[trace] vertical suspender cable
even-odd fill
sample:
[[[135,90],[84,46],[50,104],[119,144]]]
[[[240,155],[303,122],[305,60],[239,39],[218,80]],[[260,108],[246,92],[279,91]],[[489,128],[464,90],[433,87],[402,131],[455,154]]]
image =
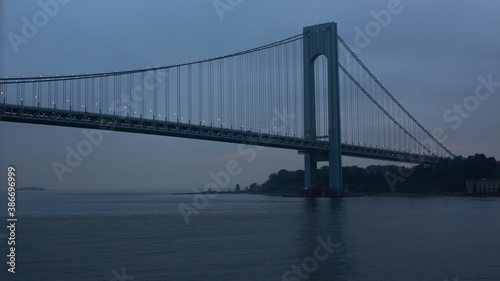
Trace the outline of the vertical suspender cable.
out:
[[[170,100],[169,96],[170,88],[170,76],[169,74],[170,70],[168,67],[166,70],[165,89],[165,120],[168,122],[170,118],[169,114]]]
[[[224,73],[223,68],[223,59],[218,60],[218,76],[219,80],[218,85],[218,118],[217,118],[220,124],[217,125],[221,126],[223,122],[223,83],[224,85],[223,77]]]
[[[132,86],[133,78],[133,74],[131,73],[130,72],[127,76],[127,86],[128,104],[128,116],[134,116],[135,118],[135,114],[133,102]],[[145,91],[145,89],[142,90]]]
[[[188,65],[188,105],[188,122],[191,123],[192,119],[192,65]]]
[[[155,70],[154,73],[154,86],[153,90],[154,94],[153,105],[153,119],[158,119],[159,115],[158,112],[158,86],[159,88],[158,81],[159,81],[158,74],[158,70]]]
[[[209,67],[208,71],[209,71],[208,81],[209,89],[209,98],[208,96],[209,101],[208,114],[208,118],[209,118],[208,122],[212,127],[213,118],[212,114],[213,114],[213,77],[212,73],[213,69],[213,63],[214,62],[210,61],[208,67]]]
[[[203,69],[203,63],[200,63],[198,66],[198,101],[199,113],[198,111],[199,116],[199,120],[198,120],[200,124],[201,125],[204,119],[203,114]]]
[[[181,110],[181,71],[180,67],[177,67],[177,88],[176,86],[177,94],[177,122],[181,122],[182,119]]]

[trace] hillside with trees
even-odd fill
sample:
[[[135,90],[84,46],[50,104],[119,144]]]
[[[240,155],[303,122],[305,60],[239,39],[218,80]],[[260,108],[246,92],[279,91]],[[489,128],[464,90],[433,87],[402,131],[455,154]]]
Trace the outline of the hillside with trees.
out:
[[[407,168],[393,165],[381,166],[369,166],[365,168],[351,166],[342,168],[344,188],[356,193],[368,194],[387,193],[393,192],[398,193],[461,193],[465,191],[465,181],[469,179],[479,179],[483,178],[500,179],[500,163],[492,157],[488,158],[482,154],[477,154],[466,158],[460,156],[453,159],[447,159],[441,160],[435,165],[422,164]],[[291,171],[281,170],[279,172],[271,174],[266,182],[261,185],[252,184],[246,192],[272,194],[295,194],[303,192],[304,170]],[[320,190],[314,191],[320,193],[328,187],[328,167],[322,167],[318,171],[315,179]]]

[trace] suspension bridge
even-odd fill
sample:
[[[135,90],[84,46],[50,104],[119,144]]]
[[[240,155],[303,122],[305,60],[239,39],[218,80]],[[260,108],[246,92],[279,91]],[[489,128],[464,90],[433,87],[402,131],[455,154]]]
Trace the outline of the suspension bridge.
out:
[[[0,120],[4,121],[107,130],[235,143],[241,143],[296,150],[305,156],[305,188],[314,188],[317,162],[329,161],[329,188],[342,192],[341,155],[413,163],[435,163],[440,159],[454,157],[453,153],[442,144],[419,122],[404,107],[384,86],[338,35],[336,22],[304,27],[303,33],[267,45],[219,57],[173,65],[124,71],[32,77],[0,77]]]

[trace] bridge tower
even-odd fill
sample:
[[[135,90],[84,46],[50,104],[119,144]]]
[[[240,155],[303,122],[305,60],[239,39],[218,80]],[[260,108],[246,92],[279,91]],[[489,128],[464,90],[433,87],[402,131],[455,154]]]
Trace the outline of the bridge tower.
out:
[[[329,145],[329,152],[327,156],[309,151],[305,151],[305,188],[316,188],[315,175],[317,168],[317,162],[325,160],[329,161],[329,188],[333,194],[342,194],[342,177],[340,121],[339,83],[338,62],[337,24],[333,22],[329,23],[304,27],[303,32],[304,88],[304,134],[307,139],[316,139],[316,133],[315,83],[314,63],[319,56],[323,55],[327,58],[328,104],[328,123]]]

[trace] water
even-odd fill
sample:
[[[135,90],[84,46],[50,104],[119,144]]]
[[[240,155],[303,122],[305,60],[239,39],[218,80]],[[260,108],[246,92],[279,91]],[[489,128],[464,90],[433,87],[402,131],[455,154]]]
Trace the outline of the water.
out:
[[[17,226],[16,275],[8,273],[6,263],[7,246],[4,240],[0,247],[1,255],[0,280],[214,280],[437,280],[500,280],[500,198],[430,197],[370,197],[323,199],[288,198],[250,195],[220,195],[210,200],[208,206],[197,215],[190,216],[189,226],[179,212],[178,205],[182,203],[192,206],[193,196],[139,193],[68,193],[48,191],[44,192],[19,192],[17,196],[19,222]],[[319,241],[328,242],[335,244],[328,253]],[[293,267],[300,268],[300,272],[293,274]]]

